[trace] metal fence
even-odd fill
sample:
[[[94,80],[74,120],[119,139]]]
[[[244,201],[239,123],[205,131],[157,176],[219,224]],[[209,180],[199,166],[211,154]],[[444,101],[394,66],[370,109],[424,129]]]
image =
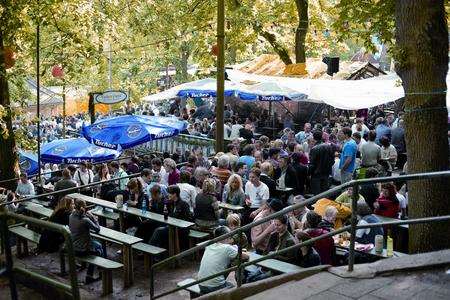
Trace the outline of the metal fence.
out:
[[[150,298],[155,299],[163,297],[178,291],[230,272],[236,271],[237,282],[238,288],[242,283],[242,271],[246,266],[253,265],[261,261],[269,259],[284,253],[313,243],[319,240],[350,230],[350,240],[348,266],[348,271],[352,272],[354,268],[355,250],[355,237],[356,229],[370,228],[387,225],[417,224],[422,223],[450,221],[450,215],[425,218],[384,222],[357,226],[357,216],[356,212],[357,202],[359,198],[359,186],[362,184],[429,179],[450,176],[450,171],[443,171],[439,172],[423,173],[393,177],[385,177],[355,180],[345,183],[305,200],[300,203],[289,206],[280,211],[241,227],[227,234],[217,237],[155,264],[151,266],[150,281]],[[273,252],[270,254],[249,262],[242,263],[241,258],[242,250],[241,239],[238,239],[238,250],[237,265],[229,268],[221,272],[197,280],[185,285],[157,295],[154,294],[154,275],[155,269],[179,259],[192,254],[214,243],[231,237],[235,235],[239,236],[253,227],[269,221],[286,214],[292,211],[314,203],[319,199],[328,197],[348,187],[353,187],[351,225],[339,229],[281,250]]]
[[[208,157],[215,153],[215,140],[203,137],[188,135],[184,134],[180,134],[171,138],[160,139],[151,141],[144,144],[136,147],[136,152],[150,152],[148,151],[175,153],[178,148],[183,155],[187,151],[191,151],[195,146],[199,146],[203,151],[203,156]]]

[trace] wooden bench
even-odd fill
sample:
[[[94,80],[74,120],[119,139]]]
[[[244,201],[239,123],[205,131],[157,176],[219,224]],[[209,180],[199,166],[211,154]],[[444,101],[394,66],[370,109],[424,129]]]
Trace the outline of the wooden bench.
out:
[[[185,288],[185,290],[189,291],[191,300],[192,299],[201,296],[200,286],[198,284]],[[192,278],[189,278],[177,283],[177,286],[180,287],[193,282],[196,281],[196,280]]]
[[[40,234],[33,231],[25,227],[21,226],[15,226],[17,227],[13,227],[9,228],[10,233],[14,234],[17,238],[17,246],[16,244],[17,252],[17,256],[20,257],[24,255],[25,256],[29,255],[28,246],[28,241],[38,244],[40,239]]]
[[[98,267],[101,273],[102,281],[102,296],[104,296],[112,293],[113,291],[112,275],[112,271],[123,267],[123,264],[104,258],[99,256],[91,255],[87,255],[85,256],[76,256],[75,259],[80,262],[94,265]],[[65,250],[60,250],[60,261],[61,275],[66,274],[65,265],[65,257],[66,253]]]
[[[99,224],[102,226],[106,226],[106,220],[111,220],[115,223],[119,221],[119,217],[120,217],[118,213],[109,211],[104,209],[92,209],[90,212],[99,218]]]
[[[144,256],[144,271],[147,276],[149,275],[151,266],[152,266],[153,262],[153,256],[159,255],[167,251],[166,249],[158,247],[148,244],[141,242],[136,244],[135,244],[131,247],[135,250],[142,252]]]
[[[189,236],[189,247],[192,248],[199,242],[197,241],[202,241],[210,238],[210,233],[206,232],[203,232],[195,230],[190,230],[189,233],[188,238]],[[199,252],[196,252],[195,255],[195,259],[198,260],[199,260]]]

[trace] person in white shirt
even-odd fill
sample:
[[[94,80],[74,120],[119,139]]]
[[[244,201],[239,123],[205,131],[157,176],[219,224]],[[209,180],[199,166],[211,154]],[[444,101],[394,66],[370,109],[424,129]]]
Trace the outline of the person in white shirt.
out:
[[[245,186],[246,201],[247,205],[249,205],[252,210],[256,210],[268,200],[270,196],[269,189],[266,184],[260,181],[260,177],[261,173],[260,169],[256,168],[252,168],[249,174],[249,180]]]
[[[351,128],[352,132],[353,133],[358,132],[360,133],[362,137],[369,132],[369,128],[363,123],[363,119],[361,118],[356,118],[355,120],[355,124],[353,124]]]
[[[240,129],[244,128],[243,125],[237,123],[237,120],[236,123],[231,126],[231,133],[229,137],[229,139],[235,139],[240,137]]]
[[[198,274],[198,279],[201,279],[223,271],[228,268],[231,263],[238,255],[238,249],[236,245],[231,245],[233,240],[231,237],[206,247],[201,262]],[[199,284],[200,290],[202,294],[205,294],[222,289],[222,288],[233,287],[233,283],[226,281],[225,275],[221,275],[203,282]],[[216,237],[232,232],[229,228],[224,226],[220,226],[214,230],[214,236]],[[249,255],[246,251],[242,251],[241,260],[248,260]]]
[[[20,197],[25,197],[34,196],[35,194],[35,190],[33,185],[30,180],[29,181],[26,173],[21,173],[19,179],[16,190],[16,195]]]
[[[79,163],[79,167],[75,172],[73,178],[77,183],[77,185],[81,187],[88,184],[93,183],[94,179],[94,175],[92,170],[88,168],[87,167],[87,163],[83,161],[83,162]],[[88,195],[92,195],[92,189],[88,188],[84,188],[86,189],[81,189],[81,193]]]
[[[154,172],[159,173],[160,179],[161,181],[159,182],[163,185],[167,186],[168,184],[168,178],[169,174],[166,172],[165,168],[162,167],[162,162],[160,158],[155,158],[151,161],[153,173]]]
[[[187,171],[181,171],[180,176],[180,181],[181,182],[176,185],[180,188],[180,197],[181,199],[189,204],[191,212],[193,212],[195,207],[195,199],[197,195],[197,191],[195,187],[194,186],[190,184],[191,180],[191,174]]]

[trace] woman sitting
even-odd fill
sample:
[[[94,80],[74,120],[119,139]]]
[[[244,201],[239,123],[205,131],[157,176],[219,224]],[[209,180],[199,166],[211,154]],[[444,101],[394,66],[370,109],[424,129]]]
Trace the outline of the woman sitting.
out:
[[[347,206],[347,207],[351,208],[352,204],[353,191],[353,187],[348,187],[346,191],[345,191],[337,197],[335,201],[338,203],[340,203]],[[360,200],[365,201],[364,197],[359,192],[358,194],[358,200]]]
[[[392,218],[397,218],[400,209],[399,202],[396,196],[397,192],[394,184],[392,183],[385,183],[381,185],[381,192],[379,197],[374,204],[375,214],[378,215],[387,217]]]
[[[334,241],[332,237],[328,237],[317,241],[312,245],[316,249],[320,256],[321,264],[334,264],[336,254],[335,252]],[[314,211],[309,211],[306,218],[306,223],[304,224],[304,228],[303,233],[307,234],[310,238],[314,238],[330,232],[322,228],[319,228],[319,225],[322,220],[322,217]],[[300,239],[302,238],[301,232],[297,234],[297,238]]]
[[[245,202],[245,194],[243,189],[243,185],[241,177],[237,174],[234,174],[229,177],[227,184],[224,186],[224,190],[222,198],[223,202],[228,203],[234,205],[244,206]]]
[[[103,256],[102,245],[97,241],[93,240],[90,234],[90,231],[97,233],[101,230],[97,220],[86,208],[86,203],[82,200],[77,199],[75,202],[75,207],[69,218],[69,227],[73,243],[74,250],[76,255],[81,256],[92,255]],[[88,267],[86,275],[86,283],[88,284],[99,279],[93,277],[95,266],[90,264]]]
[[[198,226],[208,228],[215,227],[219,225],[220,212],[219,208],[219,204],[215,195],[215,181],[211,179],[204,180],[201,192],[197,195],[194,213],[195,222]]]
[[[58,232],[51,230],[45,229],[42,233],[39,241],[38,248],[37,252],[40,253],[44,252],[51,253],[58,251],[61,245],[64,241],[64,237]],[[58,202],[56,207],[52,215],[50,217],[48,221],[63,225],[69,225],[69,218],[73,210],[74,206],[73,199],[65,197]]]
[[[149,209],[149,202],[148,195],[144,191],[141,182],[136,178],[132,178],[127,184],[128,198],[127,202],[128,206],[141,209],[145,207],[145,210],[148,211]],[[124,217],[125,228],[129,228],[135,226],[139,226],[141,222],[136,216],[126,214]]]
[[[176,164],[174,160],[169,158],[165,158],[167,159],[164,159],[163,164],[165,170],[168,175],[168,185],[174,185],[180,182],[180,171],[177,169]]]

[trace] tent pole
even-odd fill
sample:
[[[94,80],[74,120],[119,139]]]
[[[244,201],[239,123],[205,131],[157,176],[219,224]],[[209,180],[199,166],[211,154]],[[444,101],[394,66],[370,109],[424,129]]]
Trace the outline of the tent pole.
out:
[[[40,146],[41,142],[40,127],[40,26],[39,21],[40,23],[39,16],[38,15],[36,30],[36,78],[37,100],[37,152],[38,158],[37,156],[38,162],[38,179],[40,183],[41,181],[41,151]],[[39,2],[38,0],[38,4],[39,6]]]
[[[224,97],[225,63],[224,43],[225,31],[225,0],[218,0],[217,15],[217,44],[219,51],[217,59],[217,91],[216,114],[216,153],[224,150]]]

